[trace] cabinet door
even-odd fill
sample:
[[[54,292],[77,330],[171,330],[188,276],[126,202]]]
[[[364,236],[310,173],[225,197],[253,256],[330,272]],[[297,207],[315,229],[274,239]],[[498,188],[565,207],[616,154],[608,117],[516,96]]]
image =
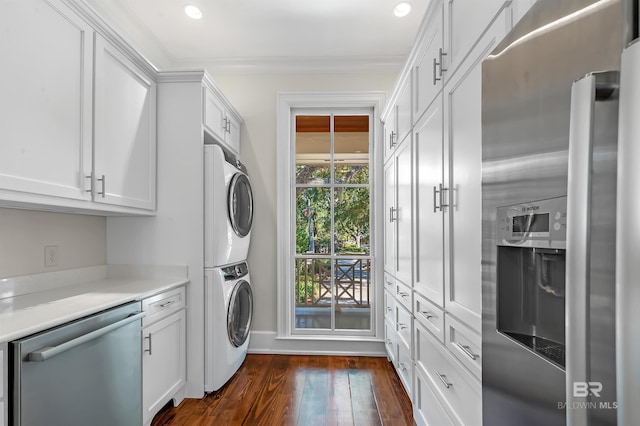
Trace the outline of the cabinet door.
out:
[[[211,90],[204,88],[204,126],[220,141],[224,141],[225,135],[226,121],[225,108],[223,104],[214,94]]]
[[[478,43],[453,80],[447,83],[444,90],[445,120],[444,128],[446,156],[445,185],[450,188],[449,211],[445,216],[445,229],[448,233],[445,237],[445,254],[448,266],[445,270],[445,309],[477,331],[481,329],[481,218],[479,212],[482,200],[481,195],[481,166],[482,160],[481,141],[482,137],[481,120],[481,85],[482,61],[493,49],[506,33],[507,21],[504,11]]]
[[[416,226],[415,233],[417,238],[416,247],[416,253],[415,288],[417,292],[426,297],[439,306],[443,308],[444,298],[444,232],[443,228],[444,223],[441,193],[441,186],[443,182],[443,122],[441,96],[437,101],[433,102],[414,128],[414,138],[416,162]]]
[[[396,103],[397,107],[397,131],[398,137],[397,141],[400,142],[404,140],[410,132],[412,125],[412,79],[411,73],[409,73],[401,87]]]
[[[84,177],[91,171],[92,91],[92,29],[59,0],[4,0],[0,17],[0,56],[2,60],[2,75],[0,85],[0,189],[75,199],[89,199],[90,195],[84,191],[90,184]]]
[[[143,423],[150,421],[153,417],[184,384],[186,375],[186,342],[185,337],[186,333],[185,310],[183,309],[143,329],[143,361],[142,365],[143,373]]]
[[[155,209],[156,185],[156,84],[146,74],[114,47],[100,36],[96,35],[95,44],[95,80],[94,191],[94,201],[103,203],[147,209]]]
[[[395,187],[396,183],[395,174],[395,158],[386,163],[384,170],[384,210],[385,214],[384,221],[384,269],[390,274],[394,276],[396,267],[396,219],[397,215],[396,192]]]
[[[396,122],[397,108],[395,104],[384,120],[384,161],[386,162],[391,156],[394,151],[397,144],[397,133]]]
[[[442,77],[439,59],[440,52],[443,47],[443,7],[441,1],[430,17],[424,34],[419,42],[421,47],[414,68],[414,91],[415,95],[414,110],[414,116],[417,122],[438,94],[442,87]]]
[[[240,125],[238,121],[234,119],[231,115],[227,114],[226,118],[227,122],[227,130],[225,138],[225,141],[228,147],[239,156],[240,154]]]
[[[453,74],[485,30],[489,26],[501,7],[505,4],[505,0],[445,0],[444,22],[446,23],[444,34],[444,48],[446,55],[444,59],[445,75],[448,79]]]
[[[412,243],[413,239],[412,226],[412,190],[413,186],[412,147],[412,136],[409,134],[398,148],[395,155],[396,161],[396,196],[397,202],[396,219],[397,223],[396,234],[396,264],[395,277],[411,287],[412,284],[412,267],[413,263],[412,252]]]

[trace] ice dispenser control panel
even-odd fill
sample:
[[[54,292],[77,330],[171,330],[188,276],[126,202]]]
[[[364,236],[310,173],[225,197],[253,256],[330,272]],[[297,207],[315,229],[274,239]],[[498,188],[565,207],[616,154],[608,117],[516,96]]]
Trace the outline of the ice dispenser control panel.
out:
[[[497,237],[498,245],[553,248],[566,249],[566,236],[567,218],[566,209],[567,201],[566,197],[559,197],[549,199],[534,201],[497,208]]]

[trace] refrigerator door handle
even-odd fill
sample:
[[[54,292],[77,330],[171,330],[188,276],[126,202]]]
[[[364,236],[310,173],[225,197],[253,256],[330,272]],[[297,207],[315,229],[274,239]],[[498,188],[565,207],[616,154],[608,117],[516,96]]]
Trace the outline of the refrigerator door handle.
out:
[[[567,425],[578,425],[587,424],[588,414],[585,402],[589,401],[589,361],[590,257],[590,238],[591,184],[595,102],[607,99],[618,85],[619,72],[615,71],[591,73],[573,83],[571,94],[571,105],[569,139],[568,168],[567,221],[565,323],[566,355],[566,399],[567,407],[573,407],[566,410]]]

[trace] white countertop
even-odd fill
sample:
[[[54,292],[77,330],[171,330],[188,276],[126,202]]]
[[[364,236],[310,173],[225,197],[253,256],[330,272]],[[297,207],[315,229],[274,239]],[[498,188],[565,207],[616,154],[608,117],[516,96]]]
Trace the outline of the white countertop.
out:
[[[188,283],[187,267],[112,265],[101,266],[4,279],[0,279],[0,342],[5,342],[26,336],[127,302],[141,300],[145,298]]]

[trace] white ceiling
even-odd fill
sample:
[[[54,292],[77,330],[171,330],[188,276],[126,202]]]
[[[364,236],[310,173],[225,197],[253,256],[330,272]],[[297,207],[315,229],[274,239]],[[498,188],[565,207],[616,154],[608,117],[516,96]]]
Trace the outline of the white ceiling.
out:
[[[402,19],[394,16],[393,9],[398,0],[85,0],[134,38],[138,44],[155,49],[155,56],[163,56],[163,67],[206,66],[220,72],[285,71],[399,71],[409,52],[430,0],[412,0],[412,12]],[[183,10],[185,4],[196,4],[203,12],[202,20],[194,20],[186,16]]]

